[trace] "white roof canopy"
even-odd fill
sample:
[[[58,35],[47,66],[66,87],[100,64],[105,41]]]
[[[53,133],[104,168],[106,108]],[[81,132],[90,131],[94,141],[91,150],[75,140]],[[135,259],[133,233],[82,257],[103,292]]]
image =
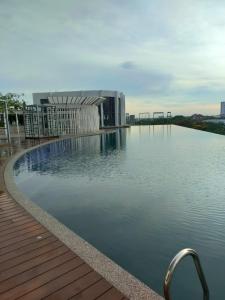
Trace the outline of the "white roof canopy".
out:
[[[49,104],[65,104],[86,105],[98,105],[106,100],[106,98],[97,96],[48,96]]]

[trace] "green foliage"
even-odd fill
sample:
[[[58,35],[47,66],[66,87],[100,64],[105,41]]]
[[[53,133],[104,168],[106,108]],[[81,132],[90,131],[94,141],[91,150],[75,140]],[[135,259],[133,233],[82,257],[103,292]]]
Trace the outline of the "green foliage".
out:
[[[182,117],[178,118],[173,118],[173,124],[186,127],[204,131],[210,132],[218,134],[225,135],[225,124],[221,123],[205,122],[204,119],[206,118],[203,118],[203,120],[193,120],[193,118],[191,117]]]
[[[150,118],[148,119],[141,119],[136,121],[135,124],[136,125],[156,125],[167,124],[171,124],[172,122],[172,118],[156,118],[152,119],[154,118]]]
[[[9,112],[13,112],[17,110],[22,110],[23,108],[24,98],[24,94],[9,93],[5,95],[0,95],[0,112],[3,112],[4,110],[4,105],[5,107],[4,101],[7,101],[8,109]],[[3,101],[1,101],[2,99]]]

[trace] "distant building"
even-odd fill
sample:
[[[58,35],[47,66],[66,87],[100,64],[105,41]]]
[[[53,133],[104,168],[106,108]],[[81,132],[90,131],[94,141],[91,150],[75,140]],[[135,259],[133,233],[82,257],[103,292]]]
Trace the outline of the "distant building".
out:
[[[191,116],[192,120],[198,121],[202,121],[204,118],[205,117],[201,114],[194,114]]]
[[[221,108],[220,115],[221,117],[225,117],[225,101],[224,101],[222,102],[221,103]]]
[[[117,91],[110,91],[94,90],[92,91],[78,91],[56,92],[33,93],[33,105],[26,106],[24,110],[25,124],[25,133],[26,137],[31,137],[54,136],[92,132],[100,129],[98,128],[123,126],[126,124],[125,113],[125,95]]]
[[[129,113],[126,113],[126,124],[129,124],[130,122],[130,117]]]
[[[130,124],[135,124],[135,115],[130,115]]]

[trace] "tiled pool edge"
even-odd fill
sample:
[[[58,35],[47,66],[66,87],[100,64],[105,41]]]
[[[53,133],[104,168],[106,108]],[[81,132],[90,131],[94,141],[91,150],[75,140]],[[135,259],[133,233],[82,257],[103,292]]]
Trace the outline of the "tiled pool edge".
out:
[[[36,219],[58,238],[74,252],[77,254],[95,270],[125,295],[130,299],[141,300],[162,300],[164,299],[144,284],[126,271],[103,254],[68,228],[46,212],[30,200],[18,189],[13,177],[13,166],[18,159],[26,153],[32,150],[43,146],[50,143],[57,142],[57,140],[53,140],[46,143],[32,147],[17,154],[9,160],[5,168],[4,175],[5,185],[8,193]]]

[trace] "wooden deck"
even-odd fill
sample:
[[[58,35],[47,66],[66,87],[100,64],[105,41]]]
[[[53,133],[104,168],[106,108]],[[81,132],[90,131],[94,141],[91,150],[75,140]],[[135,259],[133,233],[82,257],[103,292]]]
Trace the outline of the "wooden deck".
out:
[[[0,196],[0,299],[5,300],[22,299],[26,300],[41,299],[55,300],[62,299],[79,299],[120,300],[128,299],[103,278],[38,222],[4,192]]]
[[[123,300],[128,299],[96,272],[78,256],[73,252],[37,221],[5,192],[0,192],[0,300],[7,300],[20,299],[24,300],[43,299],[54,300],[63,299],[75,299],[90,300],[94,299],[105,300]],[[9,156],[19,151],[13,147],[13,151],[9,151]],[[2,171],[0,167],[1,184],[2,186]],[[21,148],[27,148],[27,145]]]

